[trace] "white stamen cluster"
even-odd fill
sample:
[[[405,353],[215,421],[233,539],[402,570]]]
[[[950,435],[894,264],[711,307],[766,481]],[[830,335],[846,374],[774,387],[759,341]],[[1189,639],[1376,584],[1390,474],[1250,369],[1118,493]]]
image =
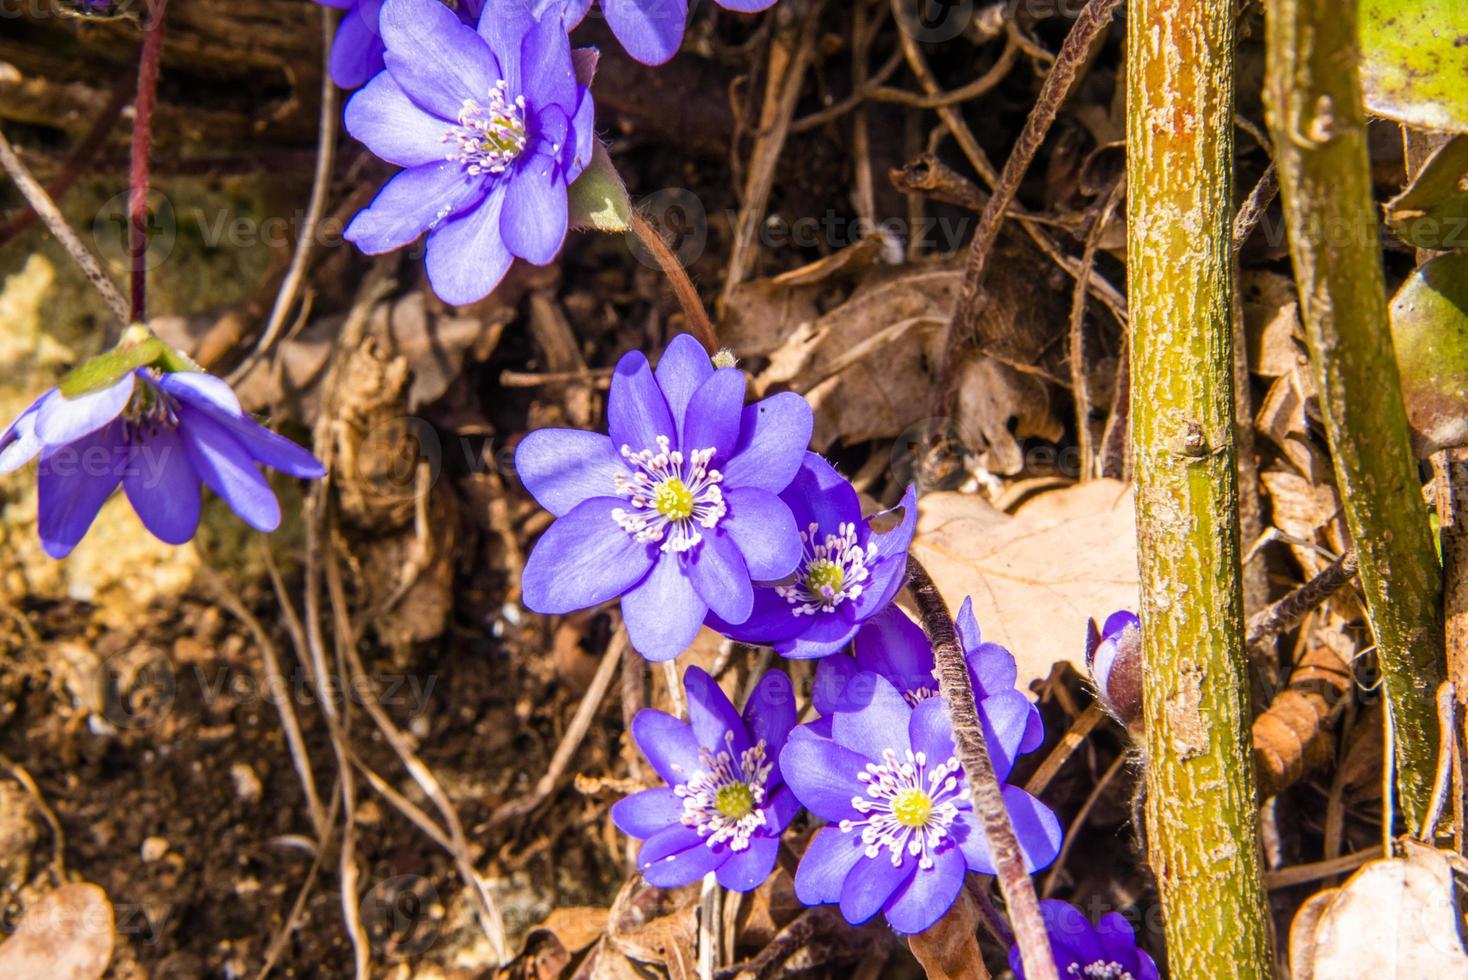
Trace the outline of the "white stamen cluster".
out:
[[[949,829],[959,813],[958,803],[966,798],[966,791],[958,774],[961,768],[957,759],[952,757],[929,770],[926,753],[907,751],[903,762],[892,749],[883,752],[884,764],[868,763],[857,779],[866,784],[866,796],[852,797],[853,809],[867,816],[861,821],[843,820],[839,827],[844,833],[860,829],[866,857],[875,858],[884,850],[889,851],[892,865],[900,865],[905,854],[919,858],[919,866],[924,869],[933,867],[935,851],[949,835]]]
[[[499,80],[489,93],[487,103],[482,105],[473,99],[465,99],[458,115],[458,125],[449,129],[443,136],[443,141],[453,145],[445,159],[459,163],[470,176],[502,173],[527,148],[526,101],[521,95],[510,101],[505,80]]]
[[[761,808],[767,796],[766,783],[773,769],[773,761],[768,759],[764,739],[740,754],[736,765],[732,732],[725,732],[725,748],[716,753],[701,748],[701,756],[704,768],[686,783],[675,787],[674,793],[683,800],[682,824],[695,829],[710,848],[728,841],[731,850],[741,851],[747,848],[752,834],[765,825],[765,816]]]
[[[794,615],[813,615],[818,612],[833,612],[843,600],[859,598],[870,575],[866,565],[875,557],[875,544],[868,544],[864,549],[858,542],[855,523],[840,523],[837,534],[827,534],[821,540],[818,525],[813,522],[800,534],[804,555],[795,579],[789,584],[776,586],[776,592],[792,606]]]
[[[925,685],[916,689],[903,691],[902,695],[909,705],[915,707],[923,701],[939,696],[940,691],[935,687],[929,687]]]
[[[1115,961],[1110,962],[1099,960],[1088,965],[1072,964],[1067,971],[1067,975],[1087,980],[1134,980],[1132,974],[1121,964]]]
[[[634,452],[624,444],[620,453],[632,467],[632,474],[617,473],[615,480],[617,494],[629,500],[632,509],[618,508],[611,512],[616,523],[639,542],[663,541],[661,551],[679,553],[689,551],[703,540],[699,528],[713,529],[727,511],[720,486],[724,476],[709,465],[715,452],[712,448],[692,451],[687,457],[680,451],[671,450],[669,437],[658,436],[658,452],[650,450]]]

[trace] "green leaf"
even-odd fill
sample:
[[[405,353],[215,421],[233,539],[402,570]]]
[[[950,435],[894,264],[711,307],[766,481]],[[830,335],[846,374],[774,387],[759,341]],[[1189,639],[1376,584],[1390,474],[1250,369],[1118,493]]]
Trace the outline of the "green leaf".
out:
[[[1359,31],[1362,55],[1362,80],[1367,108],[1375,114],[1424,128],[1468,133],[1468,24],[1464,0],[1361,0]]]
[[[1427,162],[1410,186],[1386,205],[1386,221],[1402,239],[1418,248],[1445,251],[1468,246],[1468,136],[1458,136],[1443,145]]]
[[[64,398],[74,398],[103,389],[115,383],[128,372],[155,362],[168,351],[167,345],[154,336],[141,342],[119,347],[89,359],[67,374],[58,386]]]
[[[579,230],[587,229],[609,233],[624,233],[631,228],[631,205],[625,186],[604,147],[597,141],[590,165],[569,188],[569,207],[570,227]]]
[[[1406,405],[1413,434],[1414,448],[1422,458],[1442,449],[1468,445],[1468,252],[1456,252],[1437,257],[1418,268],[1401,288],[1391,302],[1391,327]]]

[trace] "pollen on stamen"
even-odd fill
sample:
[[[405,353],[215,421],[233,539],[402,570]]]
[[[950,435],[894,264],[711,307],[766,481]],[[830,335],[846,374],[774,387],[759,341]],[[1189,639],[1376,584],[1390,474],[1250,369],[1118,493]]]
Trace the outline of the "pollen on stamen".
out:
[[[522,95],[510,101],[506,82],[500,79],[488,94],[486,105],[472,99],[465,99],[458,116],[458,125],[449,129],[443,137],[444,142],[454,144],[446,158],[459,163],[470,176],[503,173],[525,149],[528,142],[526,123],[526,102]]]
[[[619,526],[639,542],[661,542],[662,552],[686,553],[702,541],[701,529],[715,528],[727,511],[720,486],[724,476],[711,465],[715,450],[711,448],[694,450],[687,454],[671,448],[671,439],[660,435],[656,452],[649,449],[636,452],[624,445],[620,452],[632,471],[615,476],[615,492],[629,501],[630,508],[615,508],[610,515]]]
[[[734,851],[747,850],[751,837],[767,822],[762,808],[767,796],[767,782],[774,767],[763,740],[740,752],[735,752],[733,732],[725,732],[723,749],[713,752],[705,748],[699,751],[704,767],[686,782],[674,788],[674,792],[683,802],[682,824],[695,829],[710,848],[725,843]]]
[[[859,542],[855,523],[843,522],[838,527],[836,534],[827,534],[822,539],[818,524],[812,523],[800,534],[804,556],[794,581],[789,584],[776,586],[776,592],[790,604],[795,615],[813,615],[819,612],[833,612],[842,602],[858,598],[864,591],[864,584],[870,576],[868,565],[875,557],[875,543],[863,547]]]

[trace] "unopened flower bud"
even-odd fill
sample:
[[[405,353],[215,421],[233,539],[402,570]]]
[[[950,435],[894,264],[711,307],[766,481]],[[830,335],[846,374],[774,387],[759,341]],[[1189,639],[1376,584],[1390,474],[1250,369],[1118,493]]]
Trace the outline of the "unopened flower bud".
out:
[[[1109,616],[1099,633],[1093,620],[1088,623],[1086,662],[1101,706],[1134,737],[1140,736],[1144,728],[1142,687],[1143,661],[1141,626],[1137,615],[1126,611],[1119,611]]]

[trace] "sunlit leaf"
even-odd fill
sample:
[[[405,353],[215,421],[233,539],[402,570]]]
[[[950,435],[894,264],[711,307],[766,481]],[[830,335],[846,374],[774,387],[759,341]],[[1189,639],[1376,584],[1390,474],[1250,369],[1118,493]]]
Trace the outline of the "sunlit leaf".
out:
[[[1412,184],[1386,206],[1386,220],[1395,232],[1406,241],[1419,248],[1445,251],[1468,246],[1468,136],[1458,136],[1442,146],[1427,162]]]
[[[1390,311],[1393,336],[1405,400],[1417,452],[1422,456],[1444,448],[1468,445],[1468,252],[1455,252],[1431,260],[1415,271],[1393,298]]]
[[[1359,29],[1362,53],[1362,80],[1367,108],[1375,114],[1430,129],[1468,133],[1468,21],[1463,0],[1361,0]]]

